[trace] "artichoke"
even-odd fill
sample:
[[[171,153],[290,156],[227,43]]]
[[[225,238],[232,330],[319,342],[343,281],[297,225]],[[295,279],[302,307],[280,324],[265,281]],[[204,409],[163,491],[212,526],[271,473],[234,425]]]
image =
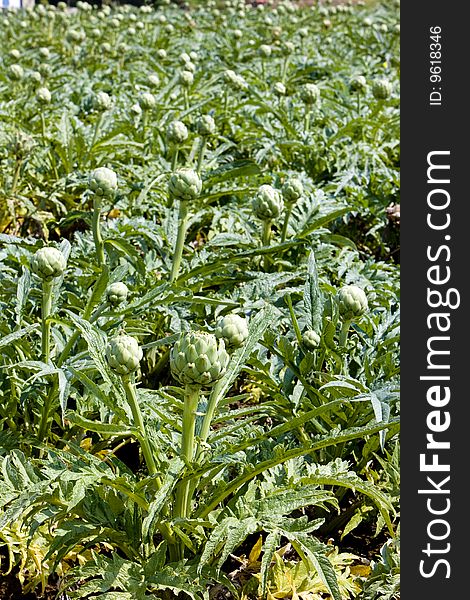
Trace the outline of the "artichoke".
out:
[[[167,140],[171,143],[176,144],[180,144],[184,142],[188,137],[188,130],[185,124],[181,121],[175,120],[170,123],[167,128],[166,133]]]
[[[41,104],[49,104],[51,101],[51,93],[48,88],[44,87],[40,87],[36,92],[36,96],[38,100]]]
[[[378,100],[384,100],[390,97],[392,90],[392,85],[387,79],[381,79],[374,82],[372,89],[373,96]]]
[[[310,105],[317,103],[319,99],[320,95],[320,91],[317,85],[312,83],[308,83],[303,86],[301,93],[301,98],[305,104]]]
[[[189,87],[193,84],[194,80],[194,77],[192,72],[188,70],[184,70],[179,73],[178,80],[180,84],[184,87]]]
[[[214,120],[211,115],[201,115],[197,120],[196,124],[197,132],[202,136],[209,136],[214,134],[216,130],[216,125]]]
[[[216,325],[215,334],[218,339],[223,338],[228,347],[231,346],[237,348],[243,345],[248,336],[248,328],[246,320],[237,314],[231,313],[221,318]]]
[[[148,76],[148,83],[153,86],[156,87],[160,85],[160,79],[158,74],[154,73],[153,73]]]
[[[142,94],[141,98],[139,100],[140,105],[143,110],[149,110],[154,109],[157,103],[155,96],[149,92],[147,92]]]
[[[183,385],[211,385],[224,375],[229,361],[229,356],[225,349],[224,340],[217,340],[215,335],[204,332],[184,332],[173,346],[170,355],[170,365],[173,376]]]
[[[31,268],[33,272],[45,281],[52,281],[52,279],[59,277],[64,273],[66,266],[66,260],[63,254],[57,249],[53,247],[43,247],[34,254],[31,261]]]
[[[24,71],[20,64],[11,64],[8,70],[8,75],[10,79],[18,81],[22,79],[24,75]]]
[[[108,110],[111,106],[111,98],[106,92],[100,91],[94,95],[93,100],[93,108],[98,111],[103,111]]]
[[[126,301],[129,293],[129,290],[125,283],[121,282],[116,282],[109,285],[106,290],[106,294],[108,302],[114,306],[116,306]]]
[[[252,207],[255,214],[258,218],[264,221],[269,221],[278,217],[283,209],[284,205],[282,197],[279,191],[268,184],[265,184],[260,186],[257,193],[252,202]]]
[[[109,366],[115,371],[121,375],[127,375],[135,371],[138,367],[143,356],[143,352],[136,339],[130,336],[124,334],[120,334],[110,340],[106,348],[106,356]]]
[[[276,95],[281,96],[285,96],[287,91],[285,85],[281,82],[276,82],[273,87],[273,90]]]
[[[89,187],[92,192],[98,196],[109,197],[113,197],[117,189],[117,176],[114,171],[106,167],[99,167],[92,172],[89,178]]]
[[[313,330],[306,330],[302,336],[302,343],[307,350],[312,351],[318,347],[320,343],[320,335]]]
[[[358,75],[351,78],[349,84],[349,88],[351,92],[355,92],[360,93],[366,90],[367,86],[367,82],[365,77],[362,75]]]
[[[270,46],[266,44],[262,44],[258,49],[258,53],[261,57],[266,58],[267,58],[271,55],[272,51],[271,47]]]
[[[177,198],[184,201],[192,200],[198,197],[202,189],[202,182],[197,172],[189,168],[182,168],[173,173],[170,178],[169,185],[169,193],[172,198]]]
[[[287,204],[294,204],[302,195],[304,191],[302,182],[297,178],[287,179],[282,188],[282,193],[284,200]]]
[[[362,315],[368,308],[368,303],[366,294],[362,289],[354,285],[345,285],[339,291],[337,297],[340,315],[346,320],[351,320]]]

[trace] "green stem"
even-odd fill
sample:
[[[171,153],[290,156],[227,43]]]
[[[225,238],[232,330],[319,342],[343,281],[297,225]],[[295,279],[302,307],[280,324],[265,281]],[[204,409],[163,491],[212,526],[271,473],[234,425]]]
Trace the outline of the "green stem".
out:
[[[339,346],[343,348],[346,344],[348,334],[351,322],[351,320],[345,320],[342,325],[340,332],[339,339]]]
[[[195,422],[201,386],[187,384],[185,388],[182,429],[180,456],[185,463],[190,464],[193,460],[194,456]],[[185,518],[189,515],[190,509],[190,499],[189,494],[190,480],[188,479],[180,482],[177,489],[175,507],[175,517]]]
[[[187,89],[185,88],[183,93],[184,95],[184,102],[185,110],[189,110],[189,93]]]
[[[271,245],[270,244],[272,232],[271,227],[271,221],[265,220],[267,221],[263,221],[262,242],[263,247]],[[263,262],[263,267],[266,272],[269,267],[270,261],[269,256],[265,254]]]
[[[42,360],[46,363],[48,363],[50,359],[50,329],[51,325],[48,319],[51,313],[52,301],[52,293],[53,285],[52,281],[43,281],[42,307],[41,324],[42,329],[41,342],[41,346]]]
[[[92,224],[93,236],[96,250],[96,254],[98,265],[100,268],[105,264],[106,260],[105,256],[103,239],[101,233],[100,223],[101,211],[101,201],[95,197],[94,202],[93,212],[92,219]]]
[[[146,139],[146,132],[148,125],[148,110],[144,110],[143,112],[142,125],[142,136],[143,142],[145,145]]]
[[[179,147],[176,145],[173,153],[171,166],[172,172],[175,172],[177,168],[178,158],[179,151]]]
[[[42,140],[44,145],[46,145],[46,125],[44,112],[45,111],[41,110],[41,124]]]
[[[284,84],[286,78],[287,70],[290,59],[290,58],[291,57],[287,56],[284,61],[282,69],[281,78],[281,80]]]
[[[293,307],[292,300],[290,294],[286,294],[285,296],[285,300],[288,306],[296,337],[299,344],[303,343],[302,342],[302,336],[298,323]]]
[[[98,134],[103,118],[103,113],[101,113],[97,119],[94,129],[93,137],[86,156],[85,163],[87,162],[91,154],[97,138]]]
[[[288,223],[292,212],[293,206],[292,204],[286,204],[286,208],[285,217],[282,229],[281,238],[281,243],[283,243],[286,239]]]
[[[177,239],[173,257],[173,260],[170,278],[170,283],[173,283],[177,278],[180,268],[184,245],[187,226],[187,202],[183,200],[180,200],[179,211],[179,221]]]
[[[145,462],[150,475],[156,475],[158,471],[147,435],[141,411],[139,406],[135,386],[135,382],[131,379],[131,375],[122,377],[123,384],[126,394],[127,401],[131,409],[135,425],[139,431],[141,438],[140,442]],[[161,481],[159,477],[156,477],[156,481],[159,487],[161,486]]]
[[[17,159],[16,162],[14,175],[11,190],[11,195],[13,196],[16,192],[17,187],[19,179],[22,163],[22,161]]]
[[[198,174],[200,174],[202,170],[202,163],[203,163],[206,146],[206,139],[205,137],[201,137],[199,147],[199,152],[197,166],[197,170]]]

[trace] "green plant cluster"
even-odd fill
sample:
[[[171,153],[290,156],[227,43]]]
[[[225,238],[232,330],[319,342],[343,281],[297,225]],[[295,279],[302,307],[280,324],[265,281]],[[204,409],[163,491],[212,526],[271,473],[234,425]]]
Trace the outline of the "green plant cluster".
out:
[[[5,11],[0,17],[0,409],[0,568],[3,574],[16,573],[25,591],[44,591],[48,583],[69,598],[99,598],[106,600],[238,598],[248,600],[303,598],[308,600],[398,598],[399,498],[399,244],[399,32],[397,3],[299,6],[287,0],[256,9],[239,0],[199,3],[187,11],[175,5],[99,8],[79,1],[77,10],[41,5],[26,11]]]

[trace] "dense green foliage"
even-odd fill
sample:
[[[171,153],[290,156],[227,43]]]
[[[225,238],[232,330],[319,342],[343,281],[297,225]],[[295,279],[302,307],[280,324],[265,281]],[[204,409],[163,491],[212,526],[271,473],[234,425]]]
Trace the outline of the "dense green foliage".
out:
[[[177,7],[94,9],[82,2],[76,12],[40,6],[31,11],[4,12],[0,17],[0,457],[0,569],[17,573],[25,589],[44,588],[48,580],[69,597],[114,600],[153,598],[340,599],[398,599],[399,498],[398,403],[399,363],[399,33],[397,4],[299,7],[287,1],[260,10],[236,1],[199,3],[189,11]]]

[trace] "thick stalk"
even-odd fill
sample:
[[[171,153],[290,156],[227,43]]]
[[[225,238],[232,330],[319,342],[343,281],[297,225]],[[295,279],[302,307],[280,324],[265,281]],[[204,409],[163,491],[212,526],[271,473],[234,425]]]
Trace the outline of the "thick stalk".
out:
[[[180,268],[182,258],[187,226],[187,202],[183,200],[180,200],[179,209],[179,219],[177,239],[173,257],[173,260],[170,278],[170,283],[173,283],[177,278]]]
[[[42,329],[41,342],[41,350],[43,362],[48,363],[50,359],[50,323],[48,319],[50,315],[52,304],[52,293],[53,285],[52,281],[43,281],[42,292],[42,306],[41,325]]]
[[[183,93],[184,95],[184,102],[185,110],[189,110],[189,93],[187,89],[185,88]]]
[[[343,348],[346,344],[348,334],[351,322],[351,320],[345,320],[342,325],[340,332],[339,339],[339,346]]]
[[[148,110],[144,110],[143,112],[142,125],[142,138],[145,145],[146,139],[146,133],[148,125]]]
[[[178,146],[176,145],[174,148],[172,159],[171,168],[173,172],[176,171],[177,167],[179,150]]]
[[[46,125],[44,112],[45,111],[41,110],[41,126],[42,140],[44,145],[46,145]]]
[[[158,471],[149,441],[147,435],[141,411],[139,406],[134,382],[129,375],[122,377],[123,384],[126,394],[127,401],[132,413],[135,425],[139,431],[141,438],[140,442],[145,462],[150,475],[156,475]],[[159,487],[161,486],[161,481],[157,476],[156,480]]]
[[[13,196],[16,192],[16,191],[18,184],[21,169],[22,163],[22,161],[17,159],[15,165],[15,169],[11,190],[11,195]]]
[[[202,170],[202,163],[203,163],[206,146],[206,139],[205,137],[201,137],[199,145],[199,150],[197,166],[197,170],[198,174],[200,174]]]
[[[291,297],[290,298],[290,294],[286,294],[285,299],[289,309],[289,311],[294,329],[295,334],[298,342],[300,345],[302,342],[302,336],[298,323],[294,310]]]
[[[270,244],[272,232],[271,227],[271,221],[267,220],[263,221],[262,244],[263,247],[271,245]],[[269,267],[270,261],[269,256],[265,254],[264,258],[263,263],[264,270],[267,271]]]
[[[94,202],[92,220],[92,228],[94,241],[96,250],[96,254],[98,265],[100,268],[104,265],[106,261],[105,256],[103,239],[101,233],[100,223],[101,211],[101,201],[95,196]]]
[[[292,212],[293,206],[292,204],[286,204],[286,209],[284,221],[282,229],[281,238],[281,243],[285,241],[287,233],[287,229],[289,220]]]
[[[103,118],[103,113],[101,113],[97,119],[95,125],[92,140],[87,153],[85,162],[87,162],[92,152],[94,145],[95,145],[98,134]]]
[[[180,456],[185,463],[192,463],[194,456],[195,423],[200,391],[200,386],[187,384],[185,388],[182,429]],[[175,511],[175,517],[184,518],[189,515],[190,503],[189,491],[190,485],[190,479],[179,482],[176,494]]]

